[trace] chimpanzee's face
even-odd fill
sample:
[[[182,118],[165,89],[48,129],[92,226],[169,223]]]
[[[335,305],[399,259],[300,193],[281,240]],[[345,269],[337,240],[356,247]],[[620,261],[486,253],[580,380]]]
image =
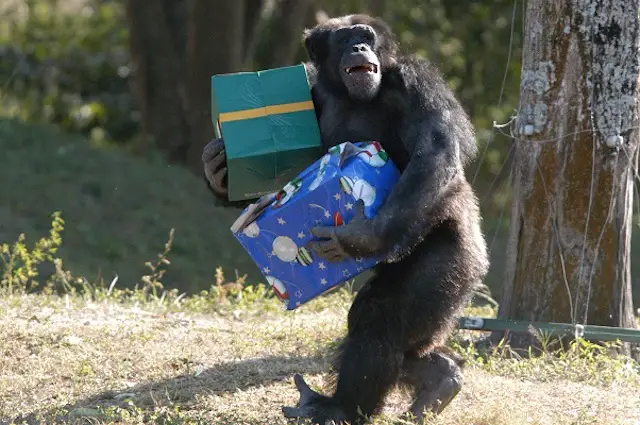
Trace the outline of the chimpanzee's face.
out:
[[[325,77],[329,77],[331,84],[345,87],[350,98],[366,101],[371,100],[379,93],[385,61],[383,55],[392,56],[391,39],[384,42],[385,34],[379,34],[372,25],[357,22],[337,23],[333,21],[323,27],[319,27],[307,32],[305,36],[305,45],[312,61],[318,66]],[[389,57],[386,62],[390,62]]]
[[[381,67],[376,48],[377,35],[371,26],[361,24],[357,24],[352,26],[338,29],[331,34],[331,56],[339,59],[337,66],[340,77],[352,98],[364,100],[370,100],[377,95],[381,81]]]

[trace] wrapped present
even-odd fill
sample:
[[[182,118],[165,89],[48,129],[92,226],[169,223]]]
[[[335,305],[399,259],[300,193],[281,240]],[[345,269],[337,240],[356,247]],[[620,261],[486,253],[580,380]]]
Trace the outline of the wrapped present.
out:
[[[313,237],[311,229],[316,226],[339,226],[349,222],[355,214],[357,200],[363,200],[365,216],[372,218],[384,202],[401,174],[378,142],[347,142],[333,148],[277,192],[263,197],[246,208],[230,229],[252,257],[275,292],[289,311],[376,265],[380,258],[363,258],[349,259],[339,262],[330,262],[316,255],[305,247]]]
[[[298,65],[262,71],[215,75],[212,79],[212,118],[217,137],[224,138],[227,161],[229,200],[233,201],[258,198],[263,195],[278,190],[323,154],[320,133],[305,67]]]

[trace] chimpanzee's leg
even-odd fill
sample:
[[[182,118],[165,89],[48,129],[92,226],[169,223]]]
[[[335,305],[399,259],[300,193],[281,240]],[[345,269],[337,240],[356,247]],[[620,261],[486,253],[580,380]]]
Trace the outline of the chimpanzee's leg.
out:
[[[403,358],[402,354],[398,347],[380,335],[359,335],[347,341],[341,366],[339,370],[336,389],[334,398],[342,407],[348,418],[354,420],[359,416],[369,417],[379,411],[387,394],[396,384],[400,375]]]
[[[301,376],[296,376],[296,383],[301,394],[298,408],[284,408],[285,417],[312,417],[317,420],[333,419],[339,421],[347,421],[353,424],[363,421],[380,410],[388,392],[398,383],[404,360],[404,324],[402,318],[402,310],[398,304],[401,300],[394,297],[389,290],[373,289],[369,285],[357,295],[349,314],[349,330],[340,350],[339,361],[336,365],[335,391],[332,397],[326,397],[309,390]]]
[[[336,391],[332,397],[327,397],[316,393],[308,387],[300,375],[295,376],[296,385],[300,393],[300,400],[297,408],[284,407],[283,412],[286,417],[304,417],[311,418],[317,423],[324,423],[325,420],[344,421],[355,424],[364,422],[382,407],[384,399],[388,392],[397,384],[402,366],[402,353],[393,349],[386,340],[373,336],[369,338],[363,337],[351,338],[346,341],[336,384]]]
[[[435,349],[423,357],[407,356],[404,361],[401,379],[401,383],[413,390],[414,395],[412,404],[409,410],[419,422],[423,419],[425,410],[438,414],[453,400],[461,389],[463,381],[463,377],[460,364],[439,349]]]

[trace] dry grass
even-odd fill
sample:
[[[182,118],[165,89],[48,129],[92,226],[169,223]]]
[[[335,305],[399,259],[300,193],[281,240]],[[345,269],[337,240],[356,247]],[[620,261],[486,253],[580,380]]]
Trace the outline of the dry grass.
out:
[[[301,373],[321,389],[327,366],[324,360],[325,349],[344,332],[347,302],[337,294],[331,301],[318,301],[293,312],[246,308],[225,310],[221,313],[201,314],[192,311],[110,302],[89,303],[80,299],[37,296],[9,296],[0,301],[0,424],[19,416],[25,423],[160,424],[205,423],[210,424],[286,424],[280,413],[280,406],[294,404],[298,397],[291,378],[296,371]],[[596,376],[583,380],[572,370],[567,381],[557,368],[543,368],[529,361],[521,361],[518,374],[504,372],[514,368],[497,368],[502,359],[485,365],[474,361],[466,373],[466,385],[460,395],[443,415],[428,422],[434,424],[479,425],[589,424],[608,425],[640,425],[640,382],[638,371],[617,363],[597,363],[610,380],[598,381],[598,371],[586,367],[584,373]],[[401,393],[393,393],[385,416],[375,419],[378,424],[397,423],[407,401]]]

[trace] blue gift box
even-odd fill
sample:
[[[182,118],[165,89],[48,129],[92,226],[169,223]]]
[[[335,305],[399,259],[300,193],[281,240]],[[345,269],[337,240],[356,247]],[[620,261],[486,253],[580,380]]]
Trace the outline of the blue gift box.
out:
[[[292,310],[379,263],[380,258],[361,258],[332,262],[317,256],[304,246],[314,237],[310,230],[316,226],[337,226],[347,223],[354,216],[356,200],[362,199],[365,206],[365,215],[371,219],[382,205],[400,176],[399,171],[378,142],[346,142],[330,149],[326,154],[291,181],[279,192],[264,196],[257,202],[246,208],[231,228],[234,235],[251,256],[279,298],[284,302],[286,309]]]

